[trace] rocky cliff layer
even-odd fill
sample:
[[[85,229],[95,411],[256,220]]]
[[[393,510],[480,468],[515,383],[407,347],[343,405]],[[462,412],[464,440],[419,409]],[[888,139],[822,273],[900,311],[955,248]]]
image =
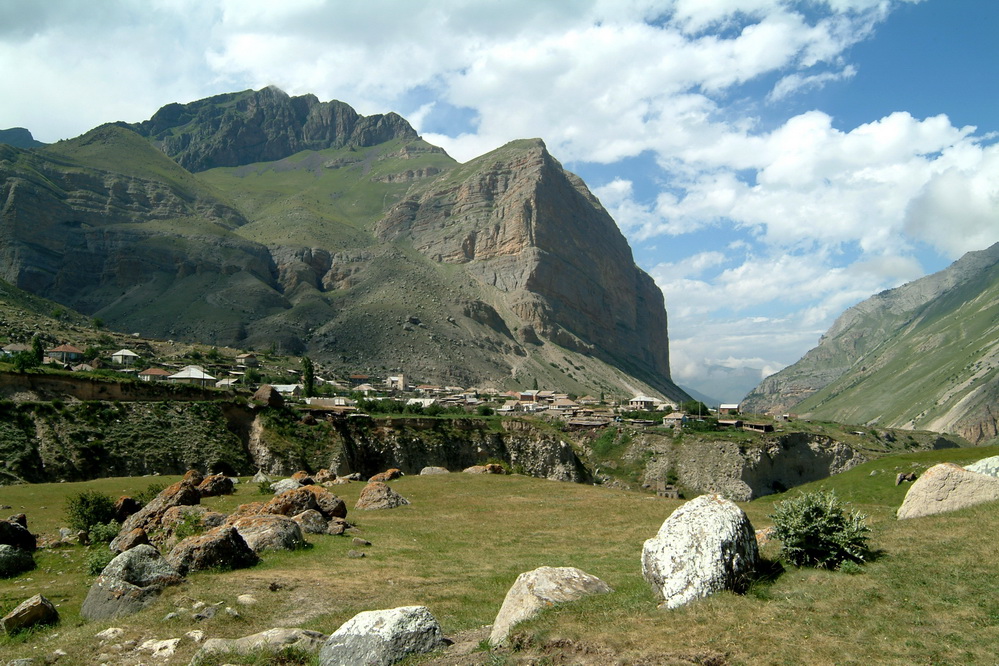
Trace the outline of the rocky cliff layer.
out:
[[[138,133],[149,138],[168,155],[189,171],[198,172],[217,167],[226,167],[279,160],[304,150],[320,150],[331,148],[372,146],[398,138],[415,139],[417,135],[408,122],[396,114],[361,116],[350,106],[340,101],[320,102],[313,94],[291,97],[273,86],[256,91],[251,90],[215,96],[186,104],[175,103],[164,106],[151,119],[129,126]]]
[[[565,171],[540,140],[517,141],[475,160],[430,183],[394,207],[379,224],[375,233],[384,240],[405,240],[434,262],[460,265],[495,297],[493,309],[514,314],[514,321],[505,323],[522,331],[521,342],[535,343],[537,335],[576,352],[599,357],[624,369],[676,398],[683,394],[669,384],[667,321],[662,293],[649,276],[636,266],[629,246],[612,219],[578,177]]]
[[[995,408],[999,391],[999,243],[986,250],[969,253],[945,270],[875,296],[846,311],[822,338],[800,361],[763,381],[743,402],[743,411],[780,413],[794,411],[842,422],[925,429],[956,433],[978,444],[999,436],[999,411]]]

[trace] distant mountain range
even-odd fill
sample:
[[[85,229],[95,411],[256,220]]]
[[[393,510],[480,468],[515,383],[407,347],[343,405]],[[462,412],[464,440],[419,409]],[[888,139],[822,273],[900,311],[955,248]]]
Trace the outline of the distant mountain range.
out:
[[[967,254],[945,270],[874,296],[846,311],[812,350],[796,363],[765,379],[742,403],[745,411],[780,413],[791,412],[840,422],[920,429],[956,433],[978,444],[996,439],[999,431],[999,243],[985,250]]]
[[[110,327],[147,336],[310,355],[332,371],[401,372],[428,382],[466,386],[559,388],[569,392],[617,395],[651,392],[679,400],[687,397],[670,379],[666,309],[660,289],[635,264],[631,250],[612,219],[578,177],[564,170],[539,139],[517,141],[462,165],[425,141],[397,114],[361,116],[346,104],[264,88],[165,106],[146,122],[106,124],[74,139],[47,145],[22,145],[25,131],[7,130],[0,139],[0,279],[104,321]]]

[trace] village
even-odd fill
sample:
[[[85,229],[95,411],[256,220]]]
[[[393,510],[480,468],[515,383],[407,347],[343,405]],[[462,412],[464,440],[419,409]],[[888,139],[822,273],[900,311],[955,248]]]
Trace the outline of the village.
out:
[[[536,388],[502,391],[493,387],[467,387],[409,383],[402,373],[379,377],[357,373],[339,377],[313,370],[312,361],[249,351],[230,353],[212,347],[206,351],[191,349],[179,356],[161,357],[145,342],[141,353],[126,348],[95,353],[93,347],[85,351],[68,342],[43,350],[40,366],[75,373],[92,373],[127,380],[191,385],[228,391],[252,393],[266,383],[286,401],[296,403],[311,412],[332,417],[358,413],[365,407],[392,405],[392,411],[421,414],[469,412],[481,416],[526,414],[563,423],[571,429],[601,428],[613,422],[624,421],[636,426],[678,428],[710,416],[718,426],[772,432],[772,424],[745,423],[733,416],[739,413],[739,404],[722,404],[716,409],[699,404],[691,414],[674,401],[642,394],[631,397],[577,396],[563,392]],[[38,345],[11,343],[0,349],[0,358],[8,359],[39,354]]]

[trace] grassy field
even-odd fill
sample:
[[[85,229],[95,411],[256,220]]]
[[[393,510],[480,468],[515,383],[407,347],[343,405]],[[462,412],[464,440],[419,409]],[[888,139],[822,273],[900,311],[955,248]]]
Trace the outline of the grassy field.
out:
[[[919,470],[940,460],[967,461],[999,453],[999,447],[911,453],[878,460],[808,487],[832,489],[869,516],[876,557],[855,574],[778,566],[776,543],[763,548],[769,574],[743,596],[723,593],[675,611],[660,611],[640,572],[641,545],[681,502],[615,489],[552,482],[527,477],[462,475],[405,477],[392,483],[413,504],[389,511],[349,511],[348,518],[372,544],[363,559],[350,559],[351,537],[310,536],[311,549],[265,555],[261,564],[249,570],[192,575],[186,584],[167,590],[151,609],[114,622],[83,623],[78,612],[92,578],[83,573],[87,549],[79,547],[39,551],[36,571],[0,583],[0,609],[5,611],[32,594],[42,593],[60,606],[61,624],[27,635],[0,639],[2,657],[43,656],[59,648],[74,656],[72,663],[187,663],[198,646],[184,637],[170,660],[149,658],[149,653],[117,652],[94,636],[112,624],[126,631],[115,643],[182,637],[195,628],[210,637],[237,637],[275,626],[298,626],[329,633],[359,611],[414,604],[427,605],[450,636],[490,624],[517,574],[541,566],[576,566],[605,580],[616,592],[552,609],[518,628],[520,650],[480,651],[463,663],[799,664],[900,663],[994,663],[999,649],[999,584],[993,536],[999,528],[995,503],[942,516],[897,522],[893,515],[907,487],[894,487],[895,471]],[[139,492],[151,483],[169,483],[176,478],[145,478],[0,488],[0,503],[26,513],[34,533],[49,534],[63,524],[65,498],[86,488],[115,494]],[[199,623],[189,612],[167,621],[166,614],[199,601],[239,609],[239,619],[223,614]],[[261,498],[255,485],[243,483],[236,496],[204,501],[224,511]],[[767,527],[776,495],[743,505],[756,528]],[[334,488],[351,510],[363,483]],[[236,602],[238,595],[252,594],[260,603],[247,607]]]

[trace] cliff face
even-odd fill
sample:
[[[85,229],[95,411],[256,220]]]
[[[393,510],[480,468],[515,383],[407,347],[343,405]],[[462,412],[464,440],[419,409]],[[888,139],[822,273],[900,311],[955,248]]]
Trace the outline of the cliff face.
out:
[[[321,102],[313,95],[291,97],[275,87],[216,96],[187,104],[174,103],[163,107],[150,120],[129,126],[136,132],[151,139],[167,154],[188,170],[198,172],[217,167],[226,167],[278,160],[304,150],[320,150],[331,148],[372,146],[398,138],[415,139],[417,135],[408,122],[396,114],[361,116],[350,106],[339,101]]]
[[[877,295],[846,311],[813,349],[798,362],[763,381],[743,402],[744,411],[795,412],[843,422],[953,432],[979,444],[999,436],[999,416],[995,407],[999,389],[999,243],[986,250],[969,253],[943,271]]]
[[[667,323],[663,296],[650,277],[635,265],[629,245],[610,217],[577,176],[564,171],[540,140],[517,141],[471,162],[432,183],[394,207],[379,224],[375,233],[384,240],[405,239],[436,263],[459,264],[480,283],[501,293],[498,309],[508,309],[535,334],[568,348],[621,364],[637,376],[669,378]]]

